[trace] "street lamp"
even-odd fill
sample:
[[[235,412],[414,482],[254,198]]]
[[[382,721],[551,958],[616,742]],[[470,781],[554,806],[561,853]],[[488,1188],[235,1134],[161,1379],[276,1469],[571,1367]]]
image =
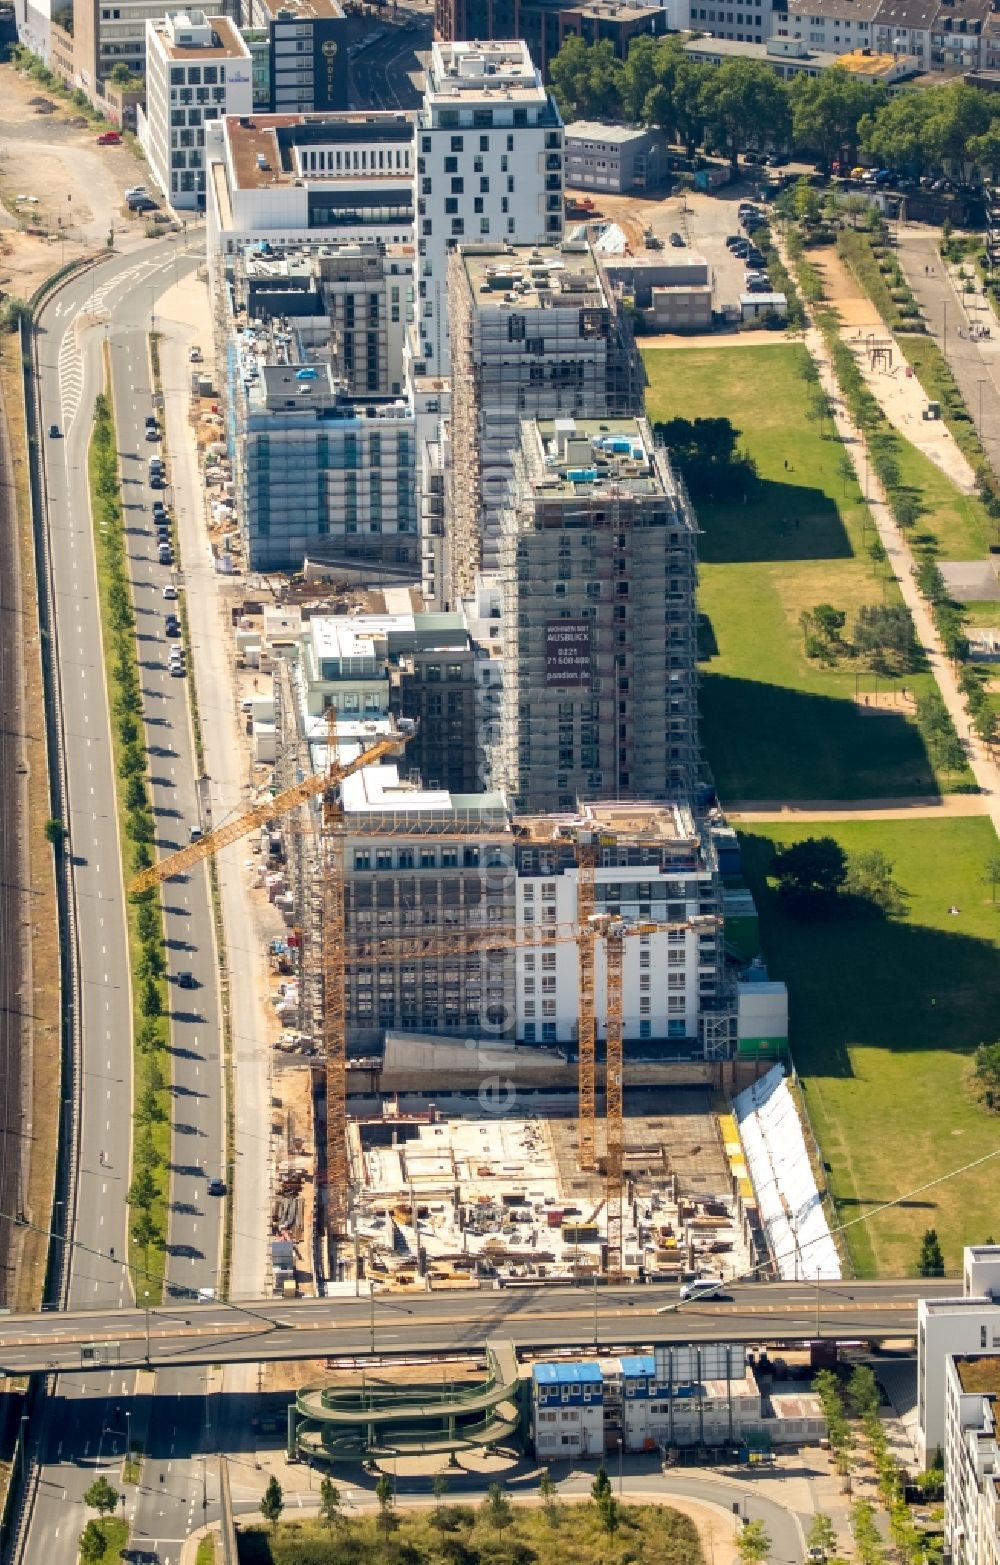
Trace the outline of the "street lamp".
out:
[[[147,1367],[150,1367],[150,1317],[149,1294],[148,1289],[143,1295],[145,1303],[145,1347]]]

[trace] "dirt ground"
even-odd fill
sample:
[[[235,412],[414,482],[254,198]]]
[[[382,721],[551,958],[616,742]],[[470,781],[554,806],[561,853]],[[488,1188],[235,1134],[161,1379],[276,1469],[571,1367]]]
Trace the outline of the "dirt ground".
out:
[[[146,160],[125,145],[104,147],[97,144],[98,130],[58,98],[7,64],[0,66],[0,291],[26,298],[59,266],[104,246],[113,227],[115,248],[126,250],[145,243],[145,219],[126,213],[123,193],[131,184],[148,183]],[[43,104],[55,105],[50,113]]]

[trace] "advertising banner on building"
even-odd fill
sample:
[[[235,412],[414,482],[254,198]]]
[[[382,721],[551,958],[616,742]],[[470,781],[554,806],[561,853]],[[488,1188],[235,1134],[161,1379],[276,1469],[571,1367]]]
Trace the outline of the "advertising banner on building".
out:
[[[584,619],[549,620],[546,625],[545,658],[546,686],[588,686],[591,678],[591,623]]]

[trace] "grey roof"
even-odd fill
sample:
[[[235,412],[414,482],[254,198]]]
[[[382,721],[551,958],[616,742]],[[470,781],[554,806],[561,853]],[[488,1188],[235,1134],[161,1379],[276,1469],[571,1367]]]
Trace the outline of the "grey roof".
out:
[[[788,0],[788,13],[790,17],[815,17],[832,20],[848,20],[862,22],[872,22],[882,0]]]
[[[581,120],[565,125],[565,140],[578,139],[601,141],[610,145],[624,145],[633,141],[642,140],[656,134],[655,130],[647,126],[615,124],[592,121]]]
[[[888,29],[899,27],[921,30],[926,30],[930,28],[939,9],[939,0],[882,0],[874,18],[876,26]]]
[[[961,33],[961,21],[985,23],[993,11],[992,0],[941,0],[936,12],[934,25],[937,30]]]

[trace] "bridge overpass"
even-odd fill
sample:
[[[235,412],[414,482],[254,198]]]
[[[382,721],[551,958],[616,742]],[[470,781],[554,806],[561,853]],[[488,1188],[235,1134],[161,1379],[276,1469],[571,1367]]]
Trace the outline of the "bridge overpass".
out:
[[[153,1308],[10,1315],[0,1321],[0,1371],[7,1375],[93,1370],[97,1366],[166,1368],[225,1363],[483,1352],[487,1340],[502,1337],[520,1349],[599,1346],[605,1348],[719,1340],[793,1343],[817,1338],[882,1340],[916,1335],[917,1299],[956,1296],[961,1282],[918,1279],[903,1281],[734,1284],[724,1298],[680,1304],[676,1287],[561,1287],[404,1294],[392,1292],[318,1300],[172,1303]]]

